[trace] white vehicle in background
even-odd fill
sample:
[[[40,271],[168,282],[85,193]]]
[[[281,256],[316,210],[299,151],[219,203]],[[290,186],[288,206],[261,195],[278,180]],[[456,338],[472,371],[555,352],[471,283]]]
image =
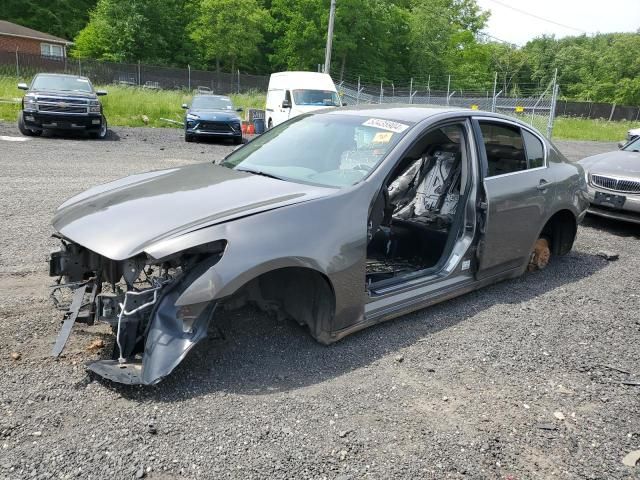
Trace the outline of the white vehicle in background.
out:
[[[638,137],[640,137],[640,128],[634,128],[636,129],[632,129],[628,130],[627,135],[627,142],[629,142],[634,139]]]
[[[270,75],[266,104],[266,128],[271,128],[289,119],[305,113],[324,108],[342,106],[341,100],[334,83],[328,74],[312,72],[281,72]]]

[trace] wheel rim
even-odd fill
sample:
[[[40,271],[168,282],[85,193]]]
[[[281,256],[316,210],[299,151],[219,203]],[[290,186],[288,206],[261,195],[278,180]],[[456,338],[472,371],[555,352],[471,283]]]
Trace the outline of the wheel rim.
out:
[[[104,138],[106,135],[107,131],[107,127],[106,122],[103,121],[102,125],[101,126],[100,131],[99,133],[101,138]]]

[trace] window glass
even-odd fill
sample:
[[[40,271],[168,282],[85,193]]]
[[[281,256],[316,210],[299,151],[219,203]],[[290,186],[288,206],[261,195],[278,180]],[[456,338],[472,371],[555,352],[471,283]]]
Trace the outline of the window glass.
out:
[[[67,75],[45,74],[38,74],[34,79],[31,86],[31,89],[38,90],[52,90],[71,91],[92,92],[93,89],[88,79],[83,77],[78,77]]]
[[[488,166],[487,177],[490,177],[525,170],[527,169],[527,160],[525,154],[522,137],[519,128],[503,124],[481,121],[480,126],[482,132],[487,158]]]
[[[529,168],[536,168],[544,166],[544,149],[542,144],[540,140],[535,136],[526,130],[522,130],[525,145]]]
[[[197,110],[232,110],[233,106],[231,101],[228,97],[210,96],[195,96],[193,99],[191,108]]]
[[[309,105],[316,106],[340,106],[341,104],[338,95],[335,91],[327,90],[293,90],[293,96],[296,105],[301,106]]]
[[[332,187],[342,187],[352,185],[360,181],[381,162],[388,153],[406,133],[411,126],[411,122],[346,115],[317,114],[315,115],[302,115],[271,129],[228,156],[222,165],[226,167],[274,176],[283,180],[307,183]]]
[[[49,56],[62,57],[63,55],[63,50],[62,46],[58,45],[55,45],[43,43],[41,45],[41,55],[45,56]]]

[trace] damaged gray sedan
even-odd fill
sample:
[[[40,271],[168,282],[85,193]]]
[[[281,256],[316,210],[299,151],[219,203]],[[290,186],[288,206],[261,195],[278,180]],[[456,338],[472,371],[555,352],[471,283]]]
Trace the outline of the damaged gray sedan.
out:
[[[543,267],[550,254],[562,255],[571,250],[577,227],[589,205],[583,168],[569,162],[536,131],[518,121],[499,115],[468,110],[375,106],[315,112],[287,121],[230,154],[220,165],[202,164],[135,175],[90,189],[62,204],[52,222],[63,247],[50,258],[50,274],[58,278],[53,297],[69,289],[66,315],[53,353],[59,356],[75,322],[107,322],[115,334],[114,356],[89,365],[90,370],[115,382],[151,385],[168,375],[204,336],[220,311],[251,303],[306,325],[314,338],[326,345],[363,328],[499,281],[521,275],[538,254],[546,257],[536,263]],[[547,251],[533,250],[542,239]]]

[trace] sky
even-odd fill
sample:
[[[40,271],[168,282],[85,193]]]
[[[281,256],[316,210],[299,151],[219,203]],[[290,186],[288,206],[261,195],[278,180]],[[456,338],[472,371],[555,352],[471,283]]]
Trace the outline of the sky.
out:
[[[636,32],[640,27],[640,0],[499,0],[476,0],[483,10],[491,10],[491,17],[484,31],[493,36],[511,43],[523,45],[529,40],[544,34],[554,34],[558,37],[586,34],[617,32]]]

